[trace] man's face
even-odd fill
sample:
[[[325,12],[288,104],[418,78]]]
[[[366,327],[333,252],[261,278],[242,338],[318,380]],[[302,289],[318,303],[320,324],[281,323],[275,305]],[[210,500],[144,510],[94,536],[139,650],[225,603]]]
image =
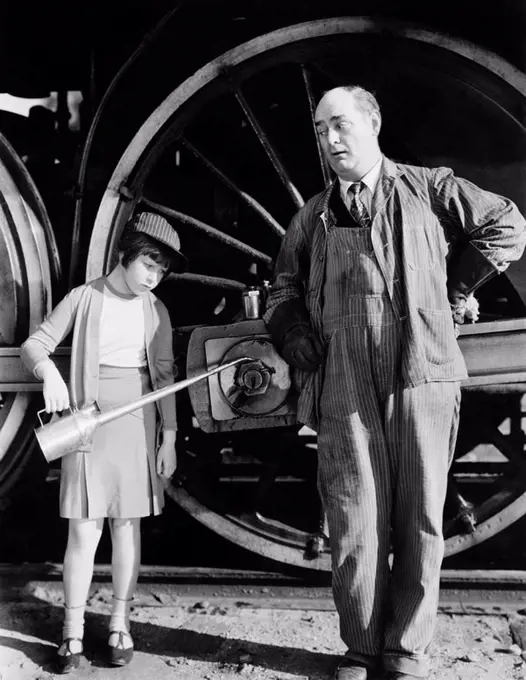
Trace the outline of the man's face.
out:
[[[378,144],[378,136],[381,124],[380,115],[376,112],[364,113],[357,105],[353,94],[342,89],[338,88],[327,92],[318,105],[315,115],[315,123],[323,152],[327,159],[329,164],[338,176],[345,180],[359,181],[378,159],[380,152]]]

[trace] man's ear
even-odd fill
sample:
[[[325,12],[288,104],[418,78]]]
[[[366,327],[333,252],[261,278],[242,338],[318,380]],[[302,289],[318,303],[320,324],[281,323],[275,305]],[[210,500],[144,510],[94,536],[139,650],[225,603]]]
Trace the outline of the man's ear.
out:
[[[371,119],[373,131],[373,132],[377,137],[379,135],[381,127],[381,115],[378,111],[374,111],[369,115],[371,115]]]

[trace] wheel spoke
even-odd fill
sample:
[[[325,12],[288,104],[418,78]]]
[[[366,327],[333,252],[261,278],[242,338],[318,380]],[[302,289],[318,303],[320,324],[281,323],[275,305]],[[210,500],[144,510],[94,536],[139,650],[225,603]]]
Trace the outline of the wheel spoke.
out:
[[[191,216],[164,205],[142,197],[141,202],[162,214],[168,218],[175,219],[183,223],[191,226],[226,245],[230,246],[264,263],[270,267],[273,259],[269,256],[233,237],[229,236],[209,225]]]
[[[243,201],[259,215],[267,225],[271,227],[276,234],[282,238],[286,231],[261,204],[253,197],[249,194],[243,191],[206,157],[189,141],[185,138],[181,138],[180,141],[185,147],[215,175]]]
[[[306,91],[309,106],[309,110],[317,148],[320,162],[323,179],[326,187],[330,185],[331,181],[330,170],[326,159],[323,153],[315,125],[315,101],[312,86],[310,73],[304,64],[301,64],[301,68]]]
[[[461,494],[454,476],[451,470],[448,478],[448,482],[446,500],[446,507],[452,514],[451,524],[459,522],[463,532],[467,532],[471,533],[475,530],[477,521],[476,513],[473,504],[469,501]]]
[[[521,470],[526,471],[526,462],[522,451],[517,451],[507,436],[503,435],[497,428],[488,430],[488,437],[491,442],[507,459]]]
[[[234,86],[234,94],[244,113],[271,162],[284,186],[290,195],[296,207],[301,208],[305,202],[300,193],[292,181],[275,151],[262,127],[240,89]]]
[[[171,280],[189,282],[217,288],[221,289],[237,291],[242,291],[246,288],[246,284],[235,280],[207,275],[186,272],[184,273],[170,273],[166,279]]]

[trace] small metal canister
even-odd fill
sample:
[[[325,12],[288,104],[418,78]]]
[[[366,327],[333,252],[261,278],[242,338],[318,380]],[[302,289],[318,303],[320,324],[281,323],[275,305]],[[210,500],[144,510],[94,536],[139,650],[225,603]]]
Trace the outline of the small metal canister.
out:
[[[257,287],[253,286],[243,291],[242,295],[244,315],[246,319],[257,319],[261,318],[261,290]]]

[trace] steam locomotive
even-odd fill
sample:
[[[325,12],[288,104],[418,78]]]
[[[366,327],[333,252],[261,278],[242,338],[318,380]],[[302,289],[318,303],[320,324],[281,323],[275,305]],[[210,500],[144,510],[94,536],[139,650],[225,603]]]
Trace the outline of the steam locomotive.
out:
[[[136,212],[147,208],[165,215],[179,232],[191,271],[170,276],[157,291],[170,310],[179,378],[191,376],[241,354],[249,345],[277,367],[282,382],[256,372],[215,378],[178,398],[180,468],[168,492],[173,500],[216,533],[266,558],[312,570],[329,571],[330,558],[325,525],[316,489],[316,436],[295,423],[293,398],[287,378],[261,320],[243,317],[241,293],[251,287],[264,291],[286,226],[296,210],[331,179],[322,163],[313,127],[314,105],[323,91],[341,83],[358,83],[375,91],[385,116],[381,140],[386,155],[402,162],[432,166],[444,165],[489,190],[508,196],[526,212],[526,86],[524,44],[526,10],[521,2],[483,3],[467,0],[426,3],[382,0],[317,2],[293,0],[142,2],[78,8],[62,2],[28,11],[12,0],[0,10],[0,56],[5,67],[0,75],[0,276],[0,505],[24,482],[24,468],[36,453],[33,429],[41,399],[37,382],[20,364],[19,344],[70,287],[108,272],[123,225]],[[498,533],[526,513],[526,474],[523,423],[526,399],[526,259],[479,289],[481,316],[477,324],[464,327],[459,339],[470,373],[464,385],[460,433],[444,519],[447,555],[463,551]],[[68,347],[58,349],[57,363],[67,376]]]

